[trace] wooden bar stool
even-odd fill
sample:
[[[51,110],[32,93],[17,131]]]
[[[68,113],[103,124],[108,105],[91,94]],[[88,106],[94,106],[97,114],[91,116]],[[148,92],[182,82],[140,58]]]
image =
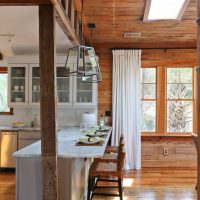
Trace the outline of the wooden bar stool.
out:
[[[119,142],[119,146],[107,146],[105,150],[105,153],[118,153],[120,145],[123,143],[124,143],[124,138],[121,134]]]
[[[109,150],[105,151],[105,152],[102,158],[96,158],[95,157],[94,162],[98,162],[105,161],[105,163],[108,159],[108,161],[112,161],[118,159],[119,154],[123,151],[124,145],[123,137],[120,138],[120,142],[119,146],[114,147],[117,149],[114,150],[113,148],[110,152]],[[108,147],[110,147],[109,145]]]
[[[123,187],[122,183],[123,179],[123,169],[125,156],[125,152],[124,151],[120,151],[118,155],[118,159],[114,160],[109,160],[98,162],[93,162],[91,165],[89,172],[88,185],[88,189],[87,200],[91,200],[92,199],[94,195],[114,196],[116,196],[120,197],[120,200],[123,200]],[[101,189],[104,188],[102,189],[110,188],[108,189],[114,188],[118,188],[118,194],[110,193],[98,192],[94,191],[97,189]],[[101,182],[99,181],[113,182],[117,182],[119,184],[116,186],[98,186],[98,182]],[[118,178],[116,179],[109,179],[111,178]]]

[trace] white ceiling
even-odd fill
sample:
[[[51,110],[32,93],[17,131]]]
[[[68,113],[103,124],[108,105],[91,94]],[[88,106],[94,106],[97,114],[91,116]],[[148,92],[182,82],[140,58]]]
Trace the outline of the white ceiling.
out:
[[[14,36],[10,42],[8,42],[8,37],[0,37],[0,50],[4,55],[9,57],[13,55],[32,54],[38,54],[39,48],[39,27],[38,6],[15,6],[17,7],[11,6],[0,6],[0,34],[14,34]],[[57,53],[65,53],[67,48],[72,46],[66,35],[62,31],[56,22],[56,41]]]

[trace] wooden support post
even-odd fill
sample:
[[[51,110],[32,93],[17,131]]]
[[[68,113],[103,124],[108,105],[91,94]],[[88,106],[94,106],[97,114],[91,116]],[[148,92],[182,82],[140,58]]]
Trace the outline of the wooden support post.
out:
[[[196,75],[196,80],[197,82],[196,87],[197,85],[196,94],[197,92],[196,97],[196,115],[197,121],[196,119],[197,125],[196,129],[197,127],[198,139],[197,157],[197,166],[198,170],[197,179],[197,200],[200,200],[200,72],[197,72]],[[197,65],[200,66],[200,23],[199,18],[200,20],[200,0],[197,0]]]
[[[41,145],[42,167],[43,193],[43,200],[58,200],[58,183],[57,160],[57,142],[56,137],[57,129],[56,125],[57,120],[56,109],[56,77],[55,54],[55,13],[53,5],[39,5],[39,31],[40,69],[40,85],[41,91],[40,104],[41,126]]]

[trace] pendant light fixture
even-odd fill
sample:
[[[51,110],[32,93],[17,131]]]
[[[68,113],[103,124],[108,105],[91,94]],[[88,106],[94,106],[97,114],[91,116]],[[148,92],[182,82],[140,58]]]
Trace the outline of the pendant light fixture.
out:
[[[101,81],[102,79],[100,68],[97,57],[96,57],[94,47],[84,46],[83,43],[83,0],[82,0],[81,21],[81,45],[76,46],[69,49],[67,55],[67,57],[65,65],[66,68],[71,68],[73,65],[76,69],[72,71],[71,70],[70,75],[80,77],[82,78],[82,82],[87,83],[97,83]],[[91,24],[94,26],[89,26],[91,33],[90,42],[92,39],[92,31],[94,27],[95,29],[95,24]]]

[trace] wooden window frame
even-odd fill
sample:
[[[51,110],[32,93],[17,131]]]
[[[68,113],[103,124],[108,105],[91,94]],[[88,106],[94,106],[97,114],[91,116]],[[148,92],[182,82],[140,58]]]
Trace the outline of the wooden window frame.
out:
[[[155,122],[155,131],[153,132],[154,131],[150,132],[142,132],[142,134],[157,134],[157,93],[158,95],[157,86],[158,79],[157,74],[157,67],[153,67],[154,66],[150,67],[141,67],[144,68],[148,68],[153,69],[151,68],[155,69],[156,73],[156,81],[155,83],[156,89],[155,93],[156,91],[155,98],[156,99],[149,99],[141,98],[141,101],[145,101],[146,102],[151,101],[155,102],[156,106],[155,115],[156,115]],[[148,84],[148,83],[141,83],[141,89],[143,84]],[[152,83],[149,83],[149,85],[150,84]]]
[[[12,109],[11,107],[9,112],[0,112],[0,115],[13,115],[14,113],[13,107]],[[8,68],[6,67],[0,67],[0,74],[7,74],[8,72]]]
[[[196,126],[195,107],[195,81],[194,70],[194,66],[153,66],[151,67],[141,67],[144,68],[156,68],[156,97],[155,102],[156,100],[156,131],[154,132],[142,132],[143,135],[147,134],[150,135],[173,135],[190,134],[196,130]],[[193,69],[192,80],[192,87],[193,95],[192,99],[183,99],[182,100],[187,101],[192,101],[193,103],[193,131],[191,132],[167,132],[167,102],[169,101],[167,98],[167,68],[191,68]],[[182,99],[175,99],[176,100],[180,100]],[[140,100],[143,101],[143,99]]]

